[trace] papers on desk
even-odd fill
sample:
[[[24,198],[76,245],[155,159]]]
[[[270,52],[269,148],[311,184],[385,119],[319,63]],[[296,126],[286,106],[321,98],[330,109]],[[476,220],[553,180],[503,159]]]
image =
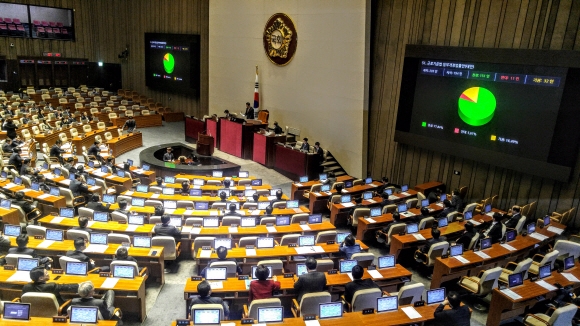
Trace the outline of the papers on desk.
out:
[[[534,238],[538,240],[543,241],[547,239],[548,239],[548,237],[539,233],[535,232],[531,234],[530,233],[530,237]]]
[[[502,247],[510,251],[514,251],[517,249],[515,248],[510,245],[506,243],[500,245],[502,246]]]
[[[108,179],[112,179],[116,177],[115,175],[110,175],[104,178]]]
[[[192,188],[193,189],[201,189],[201,186],[197,185],[193,185]]]
[[[71,180],[69,179],[66,179],[59,181],[59,183],[64,183],[62,184],[70,185]]]
[[[351,272],[347,273],[347,274],[349,277],[351,281],[353,281],[353,277]]]
[[[379,279],[383,278],[382,274],[377,270],[368,270],[369,275],[374,279]]]
[[[125,195],[130,196],[131,196],[135,193],[132,191],[127,191],[126,190]]]
[[[269,234],[270,233],[276,233],[277,231],[276,227],[272,226],[267,226],[266,228]]]
[[[492,211],[485,214],[486,215],[492,217],[493,217],[493,216],[495,212]]]
[[[43,240],[41,243],[36,246],[36,248],[47,248],[55,242],[52,240]]]
[[[402,192],[400,194],[405,196],[409,196],[411,195],[407,192]]]
[[[257,249],[246,249],[246,256],[255,256],[257,255],[256,250]]]
[[[133,170],[133,173],[139,174],[143,174],[144,172],[144,170],[140,169],[137,169]]]
[[[237,202],[237,199],[235,198],[233,198],[229,201],[233,202]]]
[[[174,213],[175,209],[165,209],[164,212],[166,214],[172,214]]]
[[[273,195],[267,197],[269,201],[271,201],[277,198],[275,195],[271,196]]]
[[[304,186],[300,183],[295,183],[295,186],[300,187]]]
[[[461,256],[453,256],[453,258],[457,259],[459,261],[464,264],[466,264],[470,262],[470,261],[465,258]]]
[[[368,199],[367,202],[372,203],[376,203],[376,201],[372,199]]]
[[[501,292],[509,297],[514,300],[517,300],[522,298],[521,296],[514,292],[510,289],[504,289],[499,291],[501,291]]]
[[[411,319],[415,319],[423,317],[413,308],[415,307],[402,307],[401,310]]]
[[[99,186],[91,186],[87,188],[90,190],[88,191],[92,191],[91,192],[99,190]]]
[[[373,187],[377,187],[379,186],[373,183],[369,183],[371,184],[368,184],[368,186]]]
[[[58,224],[58,223],[62,222],[62,220],[66,217],[59,216],[57,216],[53,218],[50,223]]]
[[[85,250],[83,251],[86,252],[92,252],[103,253],[107,250],[108,246],[109,245],[95,244],[89,244]]]
[[[573,282],[580,282],[580,280],[573,275],[574,274],[568,273],[561,273],[561,275],[565,277],[568,281]]]
[[[186,209],[183,214],[186,215],[192,215],[194,211],[191,209]]]
[[[413,233],[415,234],[411,234],[415,237],[416,240],[426,240],[423,235],[422,235],[418,233]]]
[[[471,224],[474,224],[472,225],[477,226],[481,224],[480,222],[474,220],[474,219],[470,219],[472,220],[469,220]]]
[[[256,210],[252,210],[250,213],[250,215],[260,215],[261,211],[262,210],[257,209]]]
[[[487,259],[492,258],[484,252],[480,251],[475,251],[474,253],[480,257],[484,259]]]
[[[28,283],[32,281],[30,278],[30,272],[28,271],[17,271],[11,276],[6,280],[9,282],[24,282]]]
[[[236,324],[232,322],[227,322],[229,323],[220,323],[220,326],[235,326]]]
[[[154,194],[149,198],[151,198],[155,199],[160,197],[160,194]]]
[[[392,201],[395,200],[399,199],[399,197],[394,195],[390,195],[389,194],[388,199]]]
[[[411,212],[407,211],[408,212],[404,212],[399,215],[402,215],[406,217],[411,217],[417,215]]]
[[[90,227],[96,223],[96,221],[88,221],[87,226]]]
[[[245,190],[252,190],[252,186],[245,186]]]
[[[17,186],[17,185],[11,182],[12,183],[10,183],[5,186],[4,187],[4,188],[9,189],[10,189]]]
[[[201,228],[199,227],[192,227],[190,231],[188,232],[191,234],[200,234],[201,230]]]
[[[342,189],[341,193],[346,193],[344,194],[349,193],[349,191],[345,189]]]
[[[553,226],[549,226],[547,230],[553,233],[556,233],[560,235],[564,232],[564,229],[561,229]]]
[[[238,233],[238,228],[236,227],[231,227],[231,225],[228,229],[228,232],[231,233]]]
[[[367,217],[369,218],[365,218],[366,221],[370,223],[376,223],[376,219],[375,221],[373,218]]]
[[[306,320],[308,321],[304,321],[305,325],[306,326],[320,326],[320,324],[318,320]]]
[[[119,278],[106,278],[105,280],[100,287],[101,288],[110,288],[108,289],[114,288],[119,280]]]
[[[309,246],[305,247],[295,247],[296,252],[299,254],[306,254],[319,253],[323,253],[325,252],[323,248],[319,246]]]
[[[321,196],[321,193],[315,192],[311,192],[316,196]]]
[[[211,213],[208,215],[213,216],[219,216],[219,212],[216,210],[212,210],[208,212]]]
[[[91,173],[97,176],[101,177],[107,174],[108,173],[105,173],[101,171],[94,171]]]
[[[302,224],[300,225],[301,229],[306,231],[307,230],[311,230],[310,226],[306,224]]]
[[[350,202],[346,203],[342,203],[341,205],[344,207],[353,207],[354,205],[354,203]]]
[[[223,282],[221,281],[211,281],[213,282],[209,282],[211,289],[223,289]]]
[[[125,230],[125,231],[130,232],[136,231],[136,230],[138,226],[139,225],[128,224]]]
[[[294,212],[298,214],[299,213],[303,213],[302,209],[298,208],[294,208],[294,210],[293,208]]]
[[[211,256],[212,250],[200,250],[200,252],[199,257],[202,258],[210,258]]]
[[[436,203],[436,207],[437,206],[442,208],[443,207],[443,203]]]
[[[539,285],[549,291],[553,291],[558,289],[557,288],[548,283],[543,280],[539,280],[541,281],[537,281],[536,284]]]

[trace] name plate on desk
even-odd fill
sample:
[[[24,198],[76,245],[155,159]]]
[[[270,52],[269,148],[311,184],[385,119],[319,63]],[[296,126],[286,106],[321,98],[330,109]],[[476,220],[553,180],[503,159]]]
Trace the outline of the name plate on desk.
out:
[[[211,250],[212,249],[211,246],[202,246],[202,250]]]
[[[65,272],[61,269],[52,269],[52,274],[62,274]]]
[[[284,278],[293,278],[294,276],[294,274],[292,273],[284,273]]]
[[[446,259],[449,258],[449,255],[447,254],[441,256],[442,259]]]
[[[184,326],[192,324],[191,323],[191,321],[187,319],[177,319],[176,321],[176,325],[180,326]]]
[[[316,320],[316,315],[304,315],[303,318],[304,321],[315,320]]]
[[[328,274],[330,275],[339,273],[338,272],[338,270],[336,269],[330,269],[332,270],[328,270]]]
[[[425,305],[425,301],[421,301],[423,300],[419,301],[418,301],[414,303],[414,307],[420,307]]]
[[[402,231],[401,233],[400,231],[398,235],[400,236],[404,236],[406,234],[405,231]]]
[[[99,275],[101,277],[109,277],[110,275],[110,273],[108,272],[100,272]]]
[[[119,220],[118,223],[119,224],[127,224],[127,221],[123,220]]]
[[[363,309],[362,312],[363,315],[374,314],[374,308],[366,308],[368,309]]]
[[[240,275],[239,277],[238,275],[238,280],[248,280],[249,278],[249,276],[247,275]]]
[[[297,247],[297,244],[295,243],[292,243],[288,244],[289,249],[290,248],[295,247]]]
[[[15,270],[15,266],[13,265],[4,265],[3,268],[4,266],[4,270]]]
[[[36,235],[35,234],[34,239],[37,239],[42,240],[43,238],[43,236],[41,235]]]
[[[307,223],[307,221],[300,221],[300,225],[306,225]]]
[[[272,223],[267,223],[266,226],[268,227],[272,227],[275,225]]]
[[[53,319],[53,323],[67,323],[67,317],[65,316],[53,316],[52,319]]]
[[[335,244],[335,241],[333,240],[329,240],[328,242],[327,240],[327,245],[331,245]]]
[[[202,277],[200,276],[191,276],[191,281],[202,281]]]
[[[256,247],[253,245],[248,245],[244,248],[249,249],[253,249]]]
[[[241,320],[241,324],[253,324],[254,322],[255,321],[251,318],[242,318]]]

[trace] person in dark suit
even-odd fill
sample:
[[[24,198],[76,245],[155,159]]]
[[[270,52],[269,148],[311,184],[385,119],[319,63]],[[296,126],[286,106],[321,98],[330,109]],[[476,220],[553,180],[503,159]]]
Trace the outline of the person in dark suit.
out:
[[[182,184],[181,194],[187,196],[189,195],[190,186],[189,181],[183,181]]]
[[[59,292],[78,292],[78,283],[72,284],[67,284],[47,283],[48,280],[50,280],[50,276],[47,270],[43,266],[39,266],[30,270],[30,279],[33,281],[23,286],[22,290],[22,294],[33,292],[50,293],[54,294],[57,300],[59,305],[62,305],[64,302]]]
[[[229,211],[224,215],[231,216],[238,216],[242,217],[243,215],[237,212],[236,209],[236,204],[232,203],[229,206]]]
[[[345,255],[347,260],[348,259],[352,259],[351,258],[353,254],[361,252],[361,250],[360,245],[356,244],[356,240],[354,236],[350,233],[340,245],[339,247],[339,251]]]
[[[58,139],[55,144],[51,147],[49,155],[50,157],[54,157],[58,158],[59,162],[62,164],[64,164],[64,162],[61,154],[66,152],[65,151],[59,147],[62,145],[62,140]]]
[[[19,171],[20,173],[23,164],[23,160],[21,156],[20,157],[21,149],[17,147],[15,148],[14,148],[12,153],[9,159],[8,164],[9,165],[13,165],[18,173]]]
[[[95,262],[83,252],[86,248],[86,243],[85,239],[78,237],[80,238],[78,238],[74,240],[74,244],[75,250],[70,250],[66,252],[66,256],[72,258],[76,259],[82,262],[87,262],[89,266],[89,270],[91,270],[95,268]]]
[[[465,225],[464,224],[465,229],[464,233],[456,240],[456,244],[459,244],[463,245],[464,250],[468,250],[470,244],[472,240],[476,233],[474,226],[471,222],[468,221]]]
[[[462,209],[463,209],[463,200],[461,199],[459,189],[454,189],[456,190],[453,190],[451,201],[451,207],[458,211]]]
[[[23,158],[23,163],[19,172],[21,176],[22,175],[25,176],[29,176],[32,174],[33,170],[30,166],[30,162],[31,162],[30,158],[25,158],[24,160]]]
[[[400,214],[398,212],[394,212],[393,211],[392,216],[393,221],[389,223],[380,230],[379,229],[376,233],[376,238],[379,243],[385,243],[388,236],[388,234],[392,226],[394,225],[402,222],[400,218]]]
[[[467,305],[461,305],[461,301],[458,293],[454,291],[450,291],[448,294],[447,299],[440,304],[436,309],[434,313],[434,324],[444,326],[470,326],[470,313],[469,309]],[[451,309],[444,310],[446,305],[449,305]]]
[[[17,247],[10,248],[7,253],[10,254],[29,255],[35,258],[39,258],[35,250],[31,248],[27,248],[27,243],[28,245],[29,238],[27,234],[20,234],[16,239]],[[39,265],[45,266],[53,261],[51,257],[44,257],[39,259]]]
[[[274,124],[274,130],[273,130],[275,135],[280,135],[284,133],[282,128],[279,125],[277,121],[275,121]]]
[[[427,240],[426,239],[426,244],[421,248],[421,252],[425,254],[429,252],[430,248],[435,244],[446,241],[446,237],[445,236],[441,236],[441,233],[439,229],[435,228],[433,228],[431,232],[432,238]]]
[[[169,225],[170,220],[170,216],[168,215],[163,215],[162,214],[161,219],[162,224],[160,225],[156,225],[153,230],[156,236],[169,236],[174,237],[176,242],[179,242],[181,238],[181,231],[176,227],[172,225]]]
[[[300,148],[300,151],[304,151],[308,152],[310,148],[310,146],[308,142],[308,138],[304,138],[303,141],[303,143]]]
[[[127,208],[127,201],[123,199],[118,202],[119,207],[120,208],[114,211],[123,214],[127,217],[128,217],[129,211],[125,208]]]
[[[69,188],[75,197],[82,196],[86,197],[85,198],[85,202],[89,201],[88,200],[87,198],[90,194],[92,196],[87,186],[87,185],[82,182],[82,177],[80,174],[76,174],[75,179],[70,181]]]
[[[408,220],[413,221],[413,222],[418,224],[424,219],[430,217],[429,214],[429,209],[426,207],[421,207],[420,212],[422,213],[418,215],[417,215],[407,218]],[[427,222],[424,228],[428,228],[432,227],[432,224],[428,223]]]
[[[26,215],[30,213],[36,208],[34,204],[24,199],[25,195],[26,194],[22,191],[17,191],[14,196],[14,199],[11,204],[21,207],[24,212]]]
[[[126,127],[129,133],[132,133],[136,128],[136,122],[134,118],[133,117],[129,117],[129,118],[125,123],[122,128],[123,131]]]
[[[483,232],[484,236],[488,238],[491,238],[493,244],[494,243],[498,243],[501,239],[503,235],[502,234],[502,225],[501,220],[503,219],[503,215],[499,213],[495,212],[493,216],[493,221],[491,225],[488,229]]]
[[[509,228],[514,229],[517,225],[519,221],[522,216],[520,212],[521,212],[521,210],[520,206],[516,205],[514,205],[511,210],[511,215],[507,214],[503,215],[504,218],[508,218],[508,220],[504,222],[504,223],[508,229]]]
[[[172,152],[172,148],[168,146],[167,151],[163,156],[163,161],[167,162],[175,160],[174,155]]]
[[[133,257],[129,255],[128,254],[128,249],[125,247],[122,246],[118,248],[115,255],[113,259],[113,261],[129,261],[137,263],[137,260]]]
[[[105,206],[100,202],[100,198],[99,195],[93,194],[91,198],[91,200],[87,205],[88,208],[93,210],[97,212],[108,212],[110,207],[110,205],[108,202]]]
[[[208,267],[210,267],[213,262],[228,261],[235,262],[236,264],[236,271],[240,276],[243,272],[241,266],[239,266],[237,260],[234,258],[227,258],[228,249],[223,246],[219,246],[221,247],[216,248],[216,253],[218,257],[218,259],[211,259],[205,268],[199,272],[199,275],[205,278],[206,276],[206,272]]]
[[[223,306],[224,314],[225,318],[229,316],[229,307],[227,303],[218,297],[211,297],[211,287],[209,282],[205,281],[200,282],[197,287],[198,297],[193,298],[191,304],[190,309],[191,311],[191,306],[198,304],[219,304]]]
[[[322,163],[324,158],[324,152],[322,148],[321,149],[320,144],[319,142],[315,142],[314,148],[314,152],[318,158],[320,163]]]
[[[93,230],[87,227],[89,219],[85,216],[82,216],[78,218],[78,226],[71,228],[72,230],[76,230],[85,231],[89,233],[93,232]]]
[[[104,294],[101,299],[94,298],[95,292],[94,284],[90,281],[86,281],[79,284],[78,291],[80,298],[76,298],[72,299],[71,305],[78,306],[94,307],[98,307],[102,317],[105,320],[110,320],[114,318],[120,319],[121,315],[118,311],[116,316],[114,313],[115,309],[114,304],[115,294],[113,290],[106,290]]]
[[[451,212],[457,211],[456,210],[453,206],[452,208],[451,202],[447,199],[443,200],[444,208],[442,212],[436,217],[441,218],[447,217]]]
[[[100,154],[99,141],[94,141],[93,145],[90,146],[87,152],[87,153],[89,156],[93,156],[97,159],[102,163],[104,162],[104,160],[102,156]]]
[[[351,272],[353,280],[345,285],[345,301],[348,303],[352,303],[353,295],[359,290],[376,288],[379,289],[381,288],[370,278],[363,280],[361,279],[364,273],[364,269],[361,265],[357,265],[353,267]]]
[[[17,136],[16,129],[18,129],[18,128],[14,123],[11,118],[8,118],[3,126],[3,131],[4,129],[7,133],[7,137],[11,139],[15,139]]]
[[[439,199],[442,192],[441,189],[437,188],[435,190],[430,192],[428,195],[427,199],[428,199],[430,204],[436,203]]]
[[[325,274],[321,272],[316,272],[317,263],[316,259],[312,257],[308,257],[305,264],[307,268],[307,273],[299,276],[298,280],[294,284],[294,289],[297,295],[297,301],[300,302],[304,294],[316,292],[320,292],[325,290],[327,282]]]
[[[327,175],[327,179],[323,180],[320,180],[320,183],[323,184],[329,184],[331,187],[331,189],[333,185],[337,180],[335,176],[334,172],[330,171]]]
[[[17,146],[12,142],[12,139],[8,138],[7,138],[2,146],[2,151],[5,153],[12,153],[14,148]]]
[[[243,114],[246,118],[247,119],[254,119],[255,117],[255,115],[254,108],[250,106],[250,102],[246,102],[245,114],[244,112]]]

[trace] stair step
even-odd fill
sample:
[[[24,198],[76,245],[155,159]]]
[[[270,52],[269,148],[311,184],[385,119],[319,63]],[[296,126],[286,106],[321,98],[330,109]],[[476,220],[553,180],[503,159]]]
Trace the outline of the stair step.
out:
[[[337,162],[335,161],[327,161],[323,163],[322,162],[321,166],[329,166],[337,164]]]
[[[326,167],[324,168],[324,172],[326,172],[339,170],[343,169],[339,166],[329,166],[331,167]]]
[[[339,171],[334,173],[336,177],[337,176],[345,175],[347,174],[343,171]]]

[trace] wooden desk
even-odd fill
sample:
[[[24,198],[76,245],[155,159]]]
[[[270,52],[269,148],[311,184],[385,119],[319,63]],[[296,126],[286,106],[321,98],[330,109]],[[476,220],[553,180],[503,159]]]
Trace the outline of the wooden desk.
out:
[[[320,170],[320,164],[318,156],[314,154],[309,154],[280,145],[276,144],[275,147],[275,158],[274,169],[289,178],[294,180],[298,180],[300,176],[308,175],[309,179],[313,179],[318,178]]]
[[[320,183],[320,180],[316,179],[318,180],[313,180],[303,183],[292,183],[291,188],[291,198],[292,200],[297,199],[303,199],[303,195],[304,191],[309,190],[310,190],[313,185]],[[338,182],[342,182],[347,181],[354,180],[354,177],[348,176],[349,175],[344,175],[336,178]]]
[[[48,171],[44,173],[40,173],[46,178],[44,179],[51,181],[59,187],[62,187],[68,189],[71,181],[70,179],[67,179],[63,176],[56,177],[54,174],[50,173],[48,173]],[[103,189],[99,186],[91,186],[87,185],[89,191],[93,193],[97,193],[101,194]]]
[[[185,140],[192,143],[196,142],[199,134],[207,130],[206,126],[205,121],[192,117],[185,117]],[[215,139],[214,141],[214,146],[215,144]]]
[[[136,122],[136,128],[154,127],[163,125],[162,120],[162,116],[159,114],[152,114],[148,115],[140,115],[133,117]],[[127,117],[119,117],[111,119],[112,124],[117,127],[121,128],[129,118]]]
[[[108,186],[112,186],[116,188],[118,194],[123,192],[132,188],[132,182],[130,178],[120,177],[119,176],[107,173],[101,173],[100,169],[96,169],[85,167],[84,171],[88,173],[93,177],[105,180],[105,181]]]
[[[69,139],[69,141],[72,137],[70,135],[70,129],[74,127],[70,127],[68,128],[63,128],[62,130],[58,131],[57,131],[53,129],[52,133],[46,135],[42,133],[38,135],[34,136],[35,140],[41,144],[45,143],[50,147],[54,145],[59,138],[59,134],[61,133],[65,133]],[[94,130],[98,129],[96,121],[92,123],[90,123],[91,128]],[[80,126],[75,127],[80,134],[82,131],[82,125],[78,125]]]
[[[13,208],[8,209],[0,208],[0,218],[3,224],[7,224],[18,225],[20,224],[20,215],[17,209]]]
[[[100,139],[105,139],[103,135],[107,132],[111,132],[116,131],[117,127],[109,127],[102,130],[93,130],[89,132],[85,133],[83,137],[76,137],[72,138],[72,142],[75,147],[76,145],[76,154],[81,156],[82,152],[82,148],[84,145],[87,149],[94,144],[95,139],[98,134],[102,138]],[[80,131],[79,134],[83,134]]]
[[[138,132],[134,133],[126,134],[120,137],[116,137],[106,142],[106,143],[112,151],[114,156],[117,157],[120,155],[129,151],[143,146],[142,133]]]
[[[7,326],[21,326],[25,325],[30,326],[57,326],[68,325],[68,320],[66,324],[53,322],[52,318],[38,317],[30,317],[30,319],[28,322],[15,320],[8,320],[2,319],[2,325]],[[94,325],[103,326],[116,326],[118,321],[109,320],[100,320]]]
[[[311,192],[309,194],[309,208],[311,212],[316,213],[320,213],[328,210],[327,206],[329,200],[331,196],[339,193],[323,192],[317,193]],[[369,184],[353,186],[353,187],[343,189],[341,195],[357,195],[363,192],[368,191],[372,191],[376,188],[383,185],[381,182],[375,181],[373,183]],[[416,192],[411,195],[416,195]],[[411,189],[409,193],[413,192]]]
[[[132,247],[128,250],[130,256],[134,257],[140,267],[147,267],[149,271],[149,275],[164,285],[164,272],[163,247],[141,248]],[[61,242],[53,242],[47,247],[41,244],[45,240],[35,239],[29,236],[28,248],[35,249],[38,255],[51,257],[53,260],[53,268],[59,268],[59,256],[65,255],[68,250],[74,250],[74,245],[73,240],[65,240]],[[109,244],[107,249],[103,253],[91,252],[87,254],[95,261],[95,266],[109,266],[120,244]],[[9,237],[11,242],[11,247],[17,246],[15,237]],[[155,255],[152,254],[153,251],[157,251]]]
[[[121,193],[121,195],[129,196],[137,198],[141,198],[164,201],[165,200],[172,200],[176,201],[178,200],[194,202],[209,202],[211,208],[211,203],[220,202],[221,198],[217,196],[217,191],[214,193],[216,196],[207,196],[209,195],[197,196],[181,195],[181,191],[176,191],[174,195],[167,195],[150,192],[145,193],[141,192],[133,191],[128,190]],[[227,203],[232,202],[238,202],[242,204],[246,202],[246,197],[231,196],[227,199]],[[306,212],[309,210],[305,207],[300,205],[301,212]],[[266,197],[261,197],[259,201],[262,202],[269,202]],[[284,209],[291,214],[296,214],[293,209]],[[283,196],[282,200],[288,199]],[[212,186],[206,186],[211,189]]]
[[[548,237],[545,241],[540,241],[529,236],[519,236],[514,240],[508,243],[511,247],[515,248],[515,251],[511,251],[505,248],[498,243],[494,244],[489,248],[483,251],[491,258],[483,259],[472,251],[467,251],[462,256],[470,262],[465,264],[452,257],[444,259],[440,257],[436,259],[432,276],[431,285],[431,289],[440,287],[441,283],[468,275],[476,275],[479,271],[499,266],[503,266],[510,261],[517,261],[522,258],[537,244],[546,244],[558,235],[547,230],[547,228],[541,229],[537,228],[536,231]],[[565,229],[564,225],[553,222],[550,224],[559,228]]]
[[[258,133],[254,133],[253,138],[253,153],[252,160],[265,166],[270,168],[274,166],[275,160],[275,145],[280,142],[282,143],[286,142],[286,135],[276,136],[266,136],[263,134]]]
[[[25,197],[36,200],[45,205],[50,206],[56,208],[66,207],[66,202],[65,197],[61,196],[56,196],[48,195],[44,196],[44,192],[40,191],[36,191],[29,189],[22,185],[18,186],[17,185],[9,186],[10,182],[7,180],[0,183],[0,187],[13,193],[20,191],[25,192]]]
[[[115,291],[115,307],[120,308],[124,315],[133,315],[138,317],[140,322],[144,321],[147,315],[146,311],[145,280],[143,277],[137,277],[133,279],[119,279],[113,290]],[[64,274],[60,275],[50,273],[50,282],[61,284],[79,283],[90,280],[93,284],[96,291],[104,291],[110,288],[102,288],[103,283],[107,278],[101,277],[97,274],[89,274],[86,276],[77,276]],[[21,296],[22,287],[28,283],[22,282],[15,282],[7,280],[14,274],[15,271],[0,270],[0,290],[3,300],[11,300]],[[69,297],[73,298],[79,295],[73,292]],[[60,276],[59,280],[55,280],[56,276]],[[3,319],[1,325],[6,324]]]
[[[130,166],[130,170],[133,175],[139,177],[139,178],[143,184],[149,184],[155,181],[156,177],[156,173],[153,171],[145,171],[140,168],[136,166]],[[123,169],[125,164],[119,163],[115,165],[117,166],[117,168]]]
[[[89,221],[88,227],[97,232],[104,232],[108,233],[110,232],[126,234],[131,236],[136,235],[152,236],[153,232],[154,224],[145,224],[137,227],[137,229],[129,231],[127,229],[133,226],[129,224],[121,224],[115,221],[102,222],[94,221]],[[58,222],[59,218],[51,215],[47,215],[39,220],[42,225],[51,228],[65,230],[78,226],[78,217],[72,218],[65,218]]]
[[[330,216],[330,221],[333,225],[338,226],[343,226],[347,224],[349,216],[349,212],[355,207],[350,205],[346,206],[342,203],[336,203],[331,205]],[[374,207],[380,205],[383,201],[382,197],[374,197],[370,200],[364,200],[360,203],[366,207],[363,208],[369,208]],[[357,204],[353,201],[349,202],[353,205]]]
[[[416,185],[414,188],[415,191],[423,193],[426,197],[428,193],[437,188],[439,188],[443,191],[445,191],[445,187],[444,184],[438,181],[433,181],[425,183]]]
[[[500,325],[501,321],[506,319],[513,318],[524,313],[529,308],[538,303],[537,297],[544,296],[547,298],[551,298],[555,296],[555,291],[549,291],[543,287],[529,280],[525,280],[523,285],[510,289],[514,292],[521,296],[522,298],[515,300],[509,297],[497,288],[493,290],[492,294],[491,303],[487,319],[486,325],[491,326],[495,326]],[[551,276],[542,280],[552,285],[559,283],[563,286],[567,286],[571,285],[576,289],[580,287],[580,283],[571,282],[559,273],[554,270]],[[574,275],[576,278],[580,278],[580,267],[578,265],[564,272]]]
[[[161,114],[165,122],[173,122],[184,121],[184,112],[163,112]]]

